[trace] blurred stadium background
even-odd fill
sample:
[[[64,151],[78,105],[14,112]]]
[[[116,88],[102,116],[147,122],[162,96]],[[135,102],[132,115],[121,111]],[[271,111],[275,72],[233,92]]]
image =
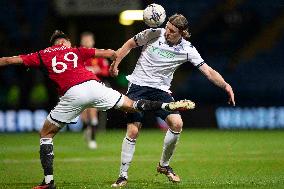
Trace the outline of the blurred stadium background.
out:
[[[200,53],[207,63],[221,73],[234,89],[237,106],[233,108],[226,104],[226,94],[220,89],[214,86],[198,71],[189,64],[184,64],[175,74],[172,90],[175,98],[180,99],[187,98],[196,102],[197,107],[194,111],[183,113],[185,131],[189,128],[203,128],[204,132],[197,130],[188,133],[188,140],[196,140],[177,149],[177,156],[185,156],[187,148],[189,153],[193,147],[192,155],[186,159],[189,163],[192,157],[195,162],[189,164],[199,163],[198,158],[199,153],[194,154],[194,149],[198,148],[198,139],[211,141],[213,135],[213,144],[217,145],[223,141],[215,139],[227,133],[224,129],[235,130],[228,135],[227,142],[223,144],[225,149],[234,150],[234,144],[238,145],[239,139],[244,142],[239,147],[256,144],[255,148],[247,149],[252,157],[262,157],[263,153],[253,155],[253,149],[271,149],[264,152],[270,155],[267,170],[274,170],[275,176],[268,171],[263,173],[272,176],[261,181],[262,177],[257,174],[255,181],[258,185],[241,185],[245,187],[257,187],[270,188],[265,185],[258,184],[266,181],[276,188],[284,187],[284,153],[283,149],[284,139],[284,68],[283,64],[284,54],[284,0],[178,0],[174,1],[166,0],[146,1],[138,0],[37,0],[0,0],[0,56],[9,56],[28,53],[42,49],[48,46],[50,36],[55,29],[61,29],[69,35],[73,44],[78,45],[81,32],[86,31],[94,32],[96,36],[96,47],[117,49],[128,39],[147,27],[142,21],[136,21],[131,25],[122,25],[119,21],[119,13],[125,10],[142,9],[148,4],[155,2],[162,5],[167,12],[168,16],[177,12],[183,14],[188,18],[192,35],[190,40]],[[16,162],[12,168],[8,168],[9,160],[22,155],[17,150],[17,138],[23,137],[34,144],[32,148],[34,155],[30,155],[25,149],[25,142],[19,147],[23,154],[24,159],[37,159],[37,136],[33,131],[39,130],[48,112],[53,108],[57,101],[55,90],[49,85],[41,72],[33,69],[28,70],[20,66],[0,67],[0,139],[1,153],[0,170],[2,183],[8,183],[20,176],[28,182],[35,182],[42,177],[32,178],[12,172],[18,167]],[[125,78],[134,68],[140,49],[135,49],[121,64],[120,74],[118,78],[108,78],[113,88],[125,93],[127,89],[127,82]],[[110,129],[125,129],[124,114],[115,110],[109,110],[106,123],[101,125],[101,130],[107,129],[106,133],[99,134],[101,153],[108,142],[104,143],[104,137],[117,136]],[[120,144],[124,131],[118,130],[117,137],[113,138],[117,145],[112,147],[115,154],[111,179],[103,178],[104,185],[96,185],[103,188],[116,178],[119,163]],[[147,114],[143,128],[155,128],[159,124],[151,114]],[[209,184],[202,187],[241,187],[238,185],[230,185],[226,182],[233,178],[226,177],[227,181],[219,185]],[[200,184],[209,182],[204,175],[201,180],[186,180],[196,188]],[[156,135],[160,136],[159,140],[162,145],[162,134],[151,134],[146,131],[147,140],[156,141]],[[80,123],[69,126],[69,130],[80,132],[82,127]],[[74,135],[74,139],[83,140],[75,133],[61,133],[67,138]],[[259,160],[261,163],[252,168],[250,174],[255,173],[265,160]],[[199,171],[199,167],[193,167],[189,175],[193,178],[198,178],[192,171]],[[7,185],[6,188],[18,188],[24,181],[19,181],[18,185]],[[90,154],[83,146],[81,156],[85,153],[91,157],[97,154]],[[234,160],[235,164],[230,164],[232,169],[238,166],[238,155]],[[158,161],[161,145],[152,151],[158,154],[156,158]],[[186,161],[177,159],[176,165],[182,170],[183,165],[178,163]],[[64,152],[64,136],[57,136],[62,137],[60,143]],[[201,149],[209,151],[212,146],[208,145]],[[211,167],[213,173],[221,167]],[[240,157],[239,161],[248,160],[245,156]],[[154,181],[154,188],[158,188],[158,181]],[[72,151],[68,151],[69,155],[76,152],[79,148]],[[258,142],[258,137],[267,139]],[[210,160],[204,167],[210,167]],[[137,160],[139,165],[146,162]],[[248,140],[253,135],[254,142]],[[99,154],[103,157],[111,153]],[[39,170],[39,161],[37,167],[32,169]],[[137,180],[141,179],[146,182],[141,175]],[[211,134],[207,129],[214,129]],[[246,174],[238,180],[245,179]],[[70,183],[65,187],[72,188]],[[237,143],[229,143],[235,139]],[[10,177],[11,181],[3,180]],[[263,131],[248,131],[258,129]],[[101,180],[91,180],[97,183]],[[270,141],[273,145],[266,145]],[[80,188],[78,184],[73,188]],[[242,164],[244,169],[247,164]],[[58,157],[64,157],[63,153]],[[239,129],[245,130],[240,133]],[[106,147],[106,151],[111,150]]]
[[[154,1],[165,7],[168,16],[178,12],[185,14],[190,23],[191,40],[207,63],[219,71],[232,85],[235,90],[237,107],[233,109],[226,106],[226,97],[223,91],[214,86],[189,64],[186,64],[176,72],[172,89],[176,99],[187,98],[197,102],[198,107],[195,111],[185,114],[186,127],[252,128],[284,128],[284,91],[283,72],[284,22],[283,0],[265,0],[259,1],[243,0],[239,1],[229,0],[218,1],[214,0],[194,1]],[[80,1],[68,0],[51,1],[45,0],[34,0],[15,1],[1,0],[0,56],[9,56],[36,51],[49,45],[49,37],[55,29],[60,29],[69,34],[73,43],[78,46],[80,33],[84,31],[94,32],[96,36],[96,47],[117,49],[129,38],[146,27],[143,22],[137,21],[128,26],[120,25],[119,20],[119,13],[128,9],[142,9],[153,1],[116,1],[84,0]],[[50,110],[57,101],[55,94],[39,70],[26,70],[21,67],[9,67],[0,69],[0,110],[0,131],[10,131],[21,130],[21,122],[28,122],[27,120],[21,121],[22,114],[29,118],[30,112],[22,112],[21,110],[32,110],[32,120],[36,120],[35,127],[24,126],[23,130],[30,130],[40,127],[40,120],[46,115],[37,109]],[[127,90],[127,82],[124,77],[132,71],[139,53],[139,48],[127,57],[121,67],[121,75],[115,79],[109,79],[113,87],[123,92]],[[124,125],[120,121],[121,114],[115,112],[109,119],[113,119],[107,127],[112,128]],[[155,119],[150,117],[145,127],[152,127]]]

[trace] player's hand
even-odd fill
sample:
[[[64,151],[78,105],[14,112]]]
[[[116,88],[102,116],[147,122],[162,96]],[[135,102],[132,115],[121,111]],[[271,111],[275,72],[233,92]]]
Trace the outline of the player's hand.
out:
[[[111,49],[112,53],[112,54],[110,58],[112,61],[115,61],[117,57],[117,55],[116,51],[112,50]]]
[[[117,65],[115,61],[113,62],[112,62],[111,66],[110,64],[109,72],[112,77],[114,77],[118,76],[119,71]]]
[[[230,104],[234,106],[235,106],[235,104],[234,93],[232,87],[228,84],[226,84],[225,88],[224,88],[227,93],[229,97],[228,104]]]

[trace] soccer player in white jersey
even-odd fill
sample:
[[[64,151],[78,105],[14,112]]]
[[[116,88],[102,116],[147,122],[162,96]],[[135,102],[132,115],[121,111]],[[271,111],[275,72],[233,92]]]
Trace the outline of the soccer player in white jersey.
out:
[[[190,62],[197,68],[213,83],[226,91],[229,97],[229,104],[235,105],[234,94],[231,86],[223,79],[221,75],[205,63],[196,49],[187,39],[189,38],[188,25],[187,19],[182,14],[175,14],[169,18],[165,28],[147,29],[139,33],[125,43],[117,52],[117,58],[112,64],[110,68],[110,73],[114,76],[118,75],[118,67],[122,59],[134,48],[140,46],[144,46],[135,68],[132,74],[127,77],[129,83],[129,87],[127,95],[131,100],[136,100],[141,98],[151,100],[159,100],[167,102],[175,101],[171,95],[170,87],[174,72],[180,65],[186,62]],[[166,121],[169,127],[164,139],[164,143],[161,158],[157,167],[158,172],[166,175],[171,182],[180,182],[180,178],[169,165],[171,159],[182,130],[183,122],[179,112],[169,112],[160,110],[155,112],[156,116],[160,117]],[[133,113],[127,115],[128,122],[126,135],[122,142],[121,163],[119,177],[112,187],[120,187],[127,184],[128,170],[134,154],[136,141],[141,124],[143,113]]]

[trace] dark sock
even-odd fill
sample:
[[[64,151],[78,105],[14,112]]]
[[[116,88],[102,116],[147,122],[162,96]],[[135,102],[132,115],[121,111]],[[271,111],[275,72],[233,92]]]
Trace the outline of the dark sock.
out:
[[[44,175],[53,175],[53,161],[54,157],[53,150],[53,145],[52,138],[41,138],[40,141],[40,158],[43,170],[44,170]]]
[[[98,126],[94,125],[91,125],[91,140],[94,141],[95,139],[96,131],[96,127]]]
[[[138,101],[134,102],[133,107],[138,110],[143,111],[153,111],[162,109],[162,106],[163,102],[153,101],[141,99],[142,100],[136,100]]]
[[[87,129],[88,125],[87,123],[83,121],[82,126],[82,130],[83,130]]]

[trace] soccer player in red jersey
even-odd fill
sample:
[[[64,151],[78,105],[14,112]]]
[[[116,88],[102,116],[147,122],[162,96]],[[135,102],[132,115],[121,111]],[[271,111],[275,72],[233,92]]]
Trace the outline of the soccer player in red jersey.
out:
[[[120,93],[110,88],[99,82],[93,73],[85,69],[84,62],[92,57],[103,57],[115,60],[117,54],[112,50],[103,50],[92,48],[83,48],[85,47],[72,48],[70,40],[62,31],[56,30],[51,37],[50,41],[52,46],[34,53],[10,57],[4,57],[0,58],[0,66],[22,64],[28,67],[38,67],[44,70],[51,81],[55,83],[57,87],[60,96],[58,104],[54,108],[48,115],[40,132],[40,158],[45,177],[42,183],[33,189],[52,189],[56,188],[53,177],[53,161],[54,157],[53,148],[53,138],[65,124],[76,122],[81,112],[85,109],[90,107],[94,107],[100,110],[107,110],[113,107],[125,111],[133,112],[138,111],[157,110],[162,109],[170,111],[174,111],[180,109],[193,109],[195,104],[190,101],[181,101],[169,103],[164,103],[155,101],[141,100],[133,101]]]

